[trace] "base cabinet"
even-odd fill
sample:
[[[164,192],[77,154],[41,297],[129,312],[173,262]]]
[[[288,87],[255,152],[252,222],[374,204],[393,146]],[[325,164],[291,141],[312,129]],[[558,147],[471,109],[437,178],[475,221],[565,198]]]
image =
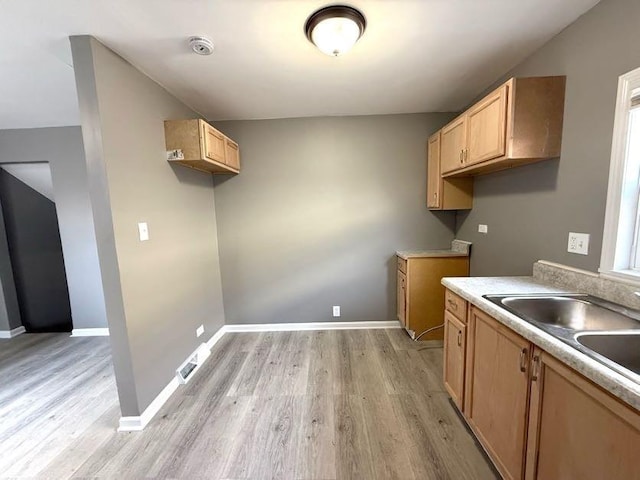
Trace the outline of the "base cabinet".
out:
[[[460,321],[463,315],[456,314],[460,297],[447,290],[446,296],[452,300],[445,315],[446,330],[444,366],[445,387],[458,407],[460,391],[464,396],[463,416],[501,474],[506,479],[549,480],[579,479],[584,480],[609,479],[640,480],[640,468],[637,461],[640,450],[640,412],[615,397],[474,306],[469,307],[466,324]],[[460,326],[466,327],[466,352],[456,351]],[[464,381],[460,386],[457,367],[461,357],[465,358]]]
[[[531,390],[531,409],[529,419],[529,438],[526,479],[578,479],[583,480],[616,479],[639,480],[640,476],[638,457],[640,453],[640,416],[578,374],[543,351],[536,349],[534,354]]]
[[[469,343],[473,344],[473,356],[468,364],[467,379],[468,393],[466,399],[465,411],[469,424],[491,456],[504,479],[519,479],[523,477],[526,442],[527,418],[529,395],[529,362],[530,346],[529,342],[495,320],[477,309],[471,308]]]
[[[428,257],[411,257],[407,259],[397,256],[397,318],[413,339],[429,329],[441,325],[443,316],[445,301],[445,290],[441,283],[442,277],[452,277],[469,276],[469,256],[440,257],[436,256]],[[441,327],[420,337],[421,341],[443,339],[443,331]]]
[[[407,296],[406,289],[406,277],[405,273],[398,269],[397,274],[397,317],[400,322],[402,326],[406,328],[406,300]]]
[[[463,406],[465,358],[466,346],[466,326],[449,311],[445,312],[444,335],[444,371],[443,376],[445,388],[458,408],[462,410]]]

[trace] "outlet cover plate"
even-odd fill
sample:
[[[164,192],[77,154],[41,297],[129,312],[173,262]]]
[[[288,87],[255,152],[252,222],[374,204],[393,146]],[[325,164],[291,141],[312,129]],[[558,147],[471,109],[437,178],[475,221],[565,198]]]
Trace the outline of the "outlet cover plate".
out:
[[[583,233],[579,233],[569,232],[567,251],[571,253],[583,255],[588,255],[589,247],[590,234]]]
[[[200,337],[204,332],[204,327],[205,326],[201,325],[196,329],[196,337]]]
[[[341,313],[340,312],[340,306],[333,306],[333,317],[340,317]]]

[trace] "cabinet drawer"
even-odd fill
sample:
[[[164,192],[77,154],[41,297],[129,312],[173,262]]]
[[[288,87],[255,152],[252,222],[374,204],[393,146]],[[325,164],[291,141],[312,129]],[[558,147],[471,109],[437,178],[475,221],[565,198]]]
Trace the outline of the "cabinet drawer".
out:
[[[399,257],[397,257],[398,265],[398,270],[406,274],[407,270],[407,260]]]
[[[467,320],[467,302],[462,298],[456,294],[447,289],[445,292],[445,306],[446,310],[450,312],[457,318],[461,321],[466,324]]]

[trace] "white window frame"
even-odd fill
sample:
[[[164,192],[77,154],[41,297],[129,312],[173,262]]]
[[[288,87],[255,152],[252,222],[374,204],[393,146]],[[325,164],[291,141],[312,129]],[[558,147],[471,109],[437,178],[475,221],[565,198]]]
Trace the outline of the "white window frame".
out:
[[[619,77],[612,147],[603,238],[603,244],[599,271],[602,276],[610,277],[640,286],[640,271],[632,267],[638,262],[630,241],[635,244],[637,239],[633,238],[638,228],[638,197],[633,208],[636,215],[632,222],[633,226],[629,226],[629,218],[621,216],[621,209],[624,203],[625,209],[629,208],[629,195],[624,195],[625,168],[629,143],[630,112],[632,99],[640,87],[640,68]]]

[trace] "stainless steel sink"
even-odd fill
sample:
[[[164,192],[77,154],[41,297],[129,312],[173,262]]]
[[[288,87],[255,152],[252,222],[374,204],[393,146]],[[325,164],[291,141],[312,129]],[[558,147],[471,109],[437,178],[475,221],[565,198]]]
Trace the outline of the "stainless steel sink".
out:
[[[627,309],[621,306],[589,295],[572,294],[570,295],[485,295],[487,299],[515,315],[545,331],[599,362],[640,383],[640,312]]]
[[[615,333],[583,334],[575,335],[578,343],[617,365],[621,366],[637,375],[640,375],[640,332],[633,333],[627,332],[619,332]]]
[[[640,328],[640,322],[624,315],[596,304],[591,297],[564,296],[532,297],[511,296],[501,298],[501,304],[517,315],[530,321],[573,330],[612,330]]]

